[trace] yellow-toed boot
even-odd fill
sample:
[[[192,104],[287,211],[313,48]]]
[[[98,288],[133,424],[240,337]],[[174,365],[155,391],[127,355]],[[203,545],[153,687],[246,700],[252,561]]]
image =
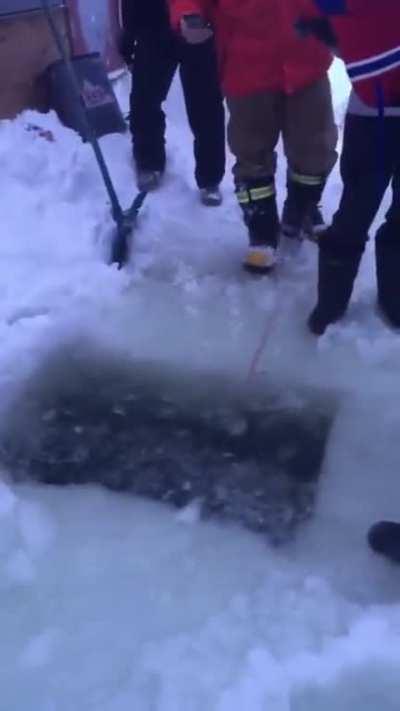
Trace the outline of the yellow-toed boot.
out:
[[[243,262],[243,268],[250,273],[262,275],[263,274],[268,274],[275,267],[277,260],[277,251],[274,247],[268,246],[250,246]]]

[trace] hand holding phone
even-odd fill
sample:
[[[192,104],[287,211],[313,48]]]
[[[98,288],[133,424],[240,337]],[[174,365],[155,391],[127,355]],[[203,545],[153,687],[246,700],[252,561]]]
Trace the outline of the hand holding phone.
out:
[[[214,34],[210,26],[200,14],[189,14],[191,15],[186,15],[182,18],[180,27],[183,38],[190,44],[200,44],[206,42]]]

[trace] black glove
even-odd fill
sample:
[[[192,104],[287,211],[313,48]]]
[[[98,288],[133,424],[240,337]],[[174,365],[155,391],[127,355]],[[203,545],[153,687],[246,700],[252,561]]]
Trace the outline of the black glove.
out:
[[[319,40],[333,50],[337,50],[337,39],[331,24],[327,18],[300,18],[295,24],[295,29],[300,36],[304,38],[312,36]]]
[[[125,62],[128,66],[132,65],[135,40],[132,36],[133,35],[123,28],[120,33],[117,39],[117,46],[119,53]]]

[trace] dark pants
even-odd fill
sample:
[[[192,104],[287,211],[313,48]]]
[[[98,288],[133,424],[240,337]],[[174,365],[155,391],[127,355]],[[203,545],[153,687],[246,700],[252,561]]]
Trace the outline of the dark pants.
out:
[[[387,187],[392,181],[392,203],[383,223],[376,233],[375,243],[377,289],[377,298],[381,311],[392,326],[400,329],[400,117],[371,117],[348,114],[346,121],[341,166],[343,189],[341,201],[331,226],[320,239],[318,291],[318,303],[309,320],[309,325],[313,333],[321,335],[329,323],[339,320],[344,314],[350,299],[354,283],[368,236],[368,232],[380,206]]]
[[[142,169],[163,171],[165,167],[165,115],[162,109],[162,104],[166,98],[176,71],[179,65],[180,75],[188,119],[194,138],[195,176],[199,187],[214,186],[221,182],[225,168],[225,130],[223,100],[219,85],[217,66],[214,44],[212,40],[200,45],[189,45],[171,32],[149,32],[141,35],[137,40],[132,71],[131,113],[130,124],[133,140],[135,159],[138,167]]]
[[[397,241],[400,249],[400,117],[387,117],[383,119],[349,114],[346,119],[343,148],[341,160],[341,172],[343,183],[343,191],[339,208],[335,215],[327,237],[331,246],[335,245],[352,248],[363,248],[368,238],[368,232],[380,206],[386,190],[392,180],[393,195],[391,206],[376,236],[377,243]]]

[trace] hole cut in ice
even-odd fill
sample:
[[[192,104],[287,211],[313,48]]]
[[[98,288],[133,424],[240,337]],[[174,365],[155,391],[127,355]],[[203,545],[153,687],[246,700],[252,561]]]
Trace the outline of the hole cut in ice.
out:
[[[203,517],[214,517],[239,522],[250,529],[267,534],[271,540],[278,542],[290,536],[297,524],[309,517],[313,510],[324,453],[335,414],[335,404],[326,393],[287,383],[279,385],[268,382],[240,383],[232,377],[175,368],[167,364],[139,362],[92,347],[65,344],[46,358],[21,388],[10,406],[0,433],[0,453],[3,464],[17,481],[31,480],[57,485],[98,483],[110,488],[161,501],[182,509],[196,500]]]

